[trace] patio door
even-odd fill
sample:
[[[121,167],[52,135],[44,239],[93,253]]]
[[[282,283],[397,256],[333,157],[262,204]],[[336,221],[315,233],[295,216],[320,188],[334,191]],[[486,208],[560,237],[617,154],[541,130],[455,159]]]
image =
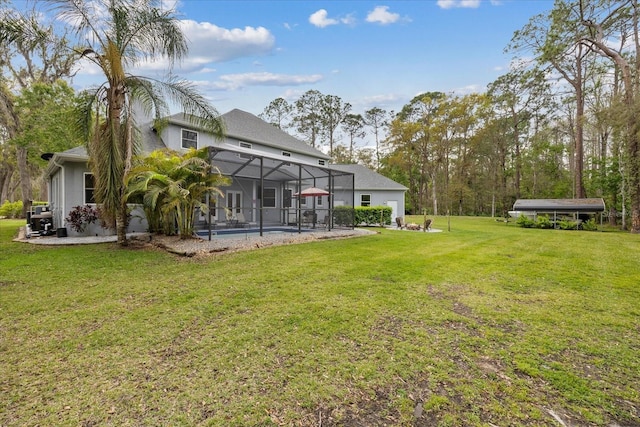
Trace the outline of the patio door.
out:
[[[238,191],[227,191],[226,196],[227,204],[227,208],[232,216],[236,216],[237,214],[242,212],[242,192]]]

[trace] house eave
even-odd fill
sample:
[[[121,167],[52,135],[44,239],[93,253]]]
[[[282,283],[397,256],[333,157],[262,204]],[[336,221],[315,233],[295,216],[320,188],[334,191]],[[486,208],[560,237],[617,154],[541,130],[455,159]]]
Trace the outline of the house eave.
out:
[[[64,163],[69,162],[79,163],[82,162],[88,162],[89,158],[85,155],[79,155],[59,153],[55,153],[52,158],[48,162],[47,166],[45,169],[45,176],[51,176],[57,170],[61,168]]]

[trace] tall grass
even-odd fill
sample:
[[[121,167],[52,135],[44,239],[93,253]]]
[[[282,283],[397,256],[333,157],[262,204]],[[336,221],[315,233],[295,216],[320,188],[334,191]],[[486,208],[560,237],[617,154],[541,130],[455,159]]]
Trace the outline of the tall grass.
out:
[[[121,249],[111,244],[70,247],[42,247],[9,241],[18,222],[0,222],[0,425],[348,425],[556,425],[557,416],[568,425],[640,425],[639,365],[640,335],[640,257],[638,236],[622,233],[521,229],[485,218],[453,218],[448,232],[445,218],[435,218],[434,227],[446,230],[440,233],[383,230],[372,236],[277,247],[199,259],[182,259],[158,250]]]

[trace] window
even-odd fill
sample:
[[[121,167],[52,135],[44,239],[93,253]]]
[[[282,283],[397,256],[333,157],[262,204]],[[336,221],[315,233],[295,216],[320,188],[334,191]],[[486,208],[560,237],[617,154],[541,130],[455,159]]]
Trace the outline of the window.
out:
[[[275,208],[276,206],[276,189],[274,188],[266,188],[265,186],[263,194],[263,202],[262,206],[265,207],[271,207]]]
[[[84,195],[84,203],[87,204],[92,203],[96,203],[94,195],[95,184],[94,177],[92,173],[84,173],[83,187]]]
[[[198,149],[198,132],[192,131],[186,129],[182,129],[181,146],[182,148],[187,149],[191,148]]]
[[[316,205],[317,206],[322,206],[323,204],[323,196],[317,196]]]
[[[238,191],[227,191],[226,198],[227,204],[227,208],[231,214],[231,215],[235,216],[237,214],[242,212],[242,193]]]
[[[322,166],[326,166],[326,161],[324,160],[320,160],[319,158],[318,163],[318,165]]]
[[[360,206],[365,207],[369,207],[371,204],[371,195],[369,194],[363,194],[361,195]]]
[[[250,143],[240,141],[239,143],[239,147],[247,149],[252,149],[252,144]],[[238,156],[239,158],[244,159],[250,159],[253,157],[251,156],[243,153],[239,153]]]

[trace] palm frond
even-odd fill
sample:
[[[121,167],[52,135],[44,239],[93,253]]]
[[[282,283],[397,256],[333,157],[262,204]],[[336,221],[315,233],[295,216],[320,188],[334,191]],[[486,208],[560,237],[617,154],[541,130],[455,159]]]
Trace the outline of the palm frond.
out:
[[[5,45],[16,43],[32,49],[39,43],[50,38],[51,34],[51,30],[42,26],[35,14],[24,15],[12,10],[2,10],[0,13],[0,44]]]
[[[101,45],[106,45],[106,40],[101,35],[105,33],[100,28],[105,25],[104,20],[100,18],[105,16],[105,1],[65,0],[46,0],[46,2],[52,5],[52,9],[56,14],[57,19],[65,23],[74,30],[79,39],[85,39],[90,43],[92,42]]]
[[[206,98],[199,93],[191,82],[173,77],[165,81],[158,80],[150,78],[137,76],[131,76],[129,79],[146,80],[153,85],[154,89],[152,93],[159,94],[163,99],[167,99],[170,104],[174,104],[180,106],[190,124],[199,129],[217,138],[223,138],[225,134],[225,128],[224,123],[216,109],[210,104]]]
[[[121,4],[114,12],[114,20],[117,24],[114,28],[116,38],[124,56],[133,63],[151,58],[164,57],[168,59],[171,64],[184,58],[188,52],[188,46],[187,41],[173,10],[162,10],[147,2],[143,8],[134,3],[133,5]]]

